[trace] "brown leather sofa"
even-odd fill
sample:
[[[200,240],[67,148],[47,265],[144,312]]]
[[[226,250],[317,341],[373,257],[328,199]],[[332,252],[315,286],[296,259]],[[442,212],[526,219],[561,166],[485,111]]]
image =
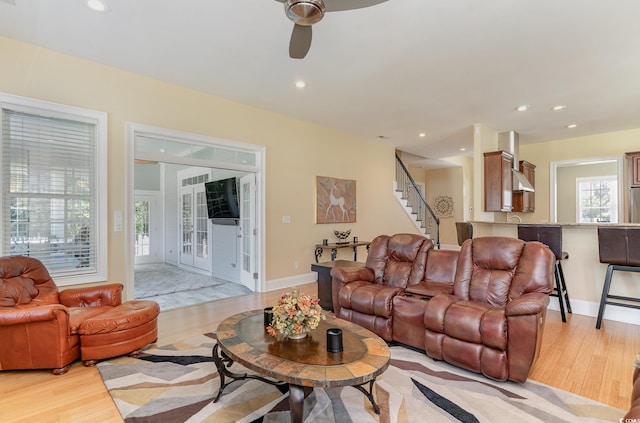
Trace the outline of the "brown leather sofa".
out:
[[[0,344],[0,370],[35,369],[53,369],[53,374],[62,374],[66,372],[70,363],[81,357],[87,365],[93,365],[96,360],[139,351],[144,346],[157,340],[157,317],[160,311],[157,303],[150,301],[137,301],[121,302],[122,285],[117,283],[85,288],[69,289],[60,292],[44,266],[39,260],[28,257],[16,256],[12,257],[0,257]]]
[[[553,282],[554,255],[544,244],[503,237],[476,238],[465,241],[460,252],[434,249],[431,241],[418,235],[401,234],[378,237],[372,241],[365,268],[335,268],[331,270],[334,307],[338,316],[363,326],[377,334],[388,342],[399,342],[425,351],[429,356],[485,375],[491,379],[525,381],[539,351],[542,330]]]

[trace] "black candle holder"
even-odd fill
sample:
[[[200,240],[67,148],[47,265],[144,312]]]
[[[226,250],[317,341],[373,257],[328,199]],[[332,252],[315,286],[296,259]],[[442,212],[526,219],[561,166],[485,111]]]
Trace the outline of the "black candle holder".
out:
[[[264,324],[265,328],[271,325],[273,321],[273,307],[267,307],[265,308],[264,309]]]
[[[342,330],[338,328],[331,328],[327,330],[327,351],[332,353],[343,352],[343,345]]]

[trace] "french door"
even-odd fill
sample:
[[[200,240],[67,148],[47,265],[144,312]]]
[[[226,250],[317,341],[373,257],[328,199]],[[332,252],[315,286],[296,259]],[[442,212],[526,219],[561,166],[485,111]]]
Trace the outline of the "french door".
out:
[[[240,279],[241,283],[253,291],[257,289],[256,284],[257,280],[256,265],[257,246],[256,203],[256,178],[255,174],[249,174],[240,178],[239,200],[240,204],[240,222],[239,235],[241,239],[240,254]]]
[[[180,232],[181,246],[180,263],[183,265],[193,267],[207,273],[211,273],[212,265],[209,250],[209,246],[210,232],[205,191],[203,182],[202,184],[182,186],[180,189]]]

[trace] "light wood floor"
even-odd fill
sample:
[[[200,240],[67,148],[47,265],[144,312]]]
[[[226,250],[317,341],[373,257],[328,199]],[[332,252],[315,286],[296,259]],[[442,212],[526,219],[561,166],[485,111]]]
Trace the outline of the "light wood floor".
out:
[[[531,374],[530,379],[569,391],[625,410],[630,402],[632,367],[635,357],[640,350],[640,326],[609,321],[605,321],[601,330],[595,330],[595,318],[570,314],[568,323],[562,323],[558,312],[549,311],[546,322],[541,355]],[[0,372],[0,422],[71,422],[76,423],[123,422],[103,384],[96,368],[86,368],[78,362],[72,365],[70,371],[62,376],[54,376],[48,371],[10,371]],[[283,290],[228,299],[160,313],[158,344],[168,344],[188,337],[215,330],[218,323],[226,317],[241,311],[256,309],[275,303]],[[316,283],[301,286],[303,292],[317,295]]]

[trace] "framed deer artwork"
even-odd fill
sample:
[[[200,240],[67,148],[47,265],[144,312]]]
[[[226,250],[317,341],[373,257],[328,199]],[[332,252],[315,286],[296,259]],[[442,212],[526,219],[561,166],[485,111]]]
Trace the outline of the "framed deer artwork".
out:
[[[316,223],[320,224],[329,223],[352,223],[356,222],[356,181],[320,176],[316,176]]]

